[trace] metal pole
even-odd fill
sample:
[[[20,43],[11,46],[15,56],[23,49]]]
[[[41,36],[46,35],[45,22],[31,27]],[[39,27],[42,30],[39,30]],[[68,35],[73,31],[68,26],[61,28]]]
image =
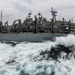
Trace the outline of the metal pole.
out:
[[[1,23],[2,21],[2,10],[1,12]]]
[[[69,34],[71,31],[71,21],[69,19]]]
[[[37,18],[35,14],[35,22],[34,20],[35,24],[35,33],[37,33]]]

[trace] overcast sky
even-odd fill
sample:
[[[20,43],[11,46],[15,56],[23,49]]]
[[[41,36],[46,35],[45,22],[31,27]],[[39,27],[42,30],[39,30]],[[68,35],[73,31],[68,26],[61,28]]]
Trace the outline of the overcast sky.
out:
[[[75,21],[75,0],[0,0],[0,11],[3,11],[3,22],[7,21],[8,19],[9,23],[9,24],[13,24],[11,23],[16,19],[20,19],[18,18],[22,19],[22,21],[26,18],[29,11],[31,10],[32,12],[32,18],[33,16],[33,15],[38,14],[36,13],[41,12],[44,17],[48,18],[48,21],[51,17],[51,12],[50,14],[51,7],[55,7],[53,8],[56,9],[58,12],[57,16],[58,14],[57,18],[58,20],[64,17],[65,17],[66,20],[72,19],[73,18],[74,23]]]

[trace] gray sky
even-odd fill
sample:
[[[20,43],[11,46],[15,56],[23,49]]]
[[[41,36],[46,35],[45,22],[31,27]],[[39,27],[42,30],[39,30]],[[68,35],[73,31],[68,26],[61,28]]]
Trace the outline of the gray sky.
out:
[[[33,16],[33,15],[38,14],[36,13],[41,12],[44,17],[48,18],[48,21],[51,17],[51,15],[50,11],[51,7],[54,7],[58,12],[57,16],[58,14],[57,18],[58,20],[64,17],[65,17],[66,20],[68,20],[72,18],[73,18],[74,23],[75,21],[75,0],[0,0],[0,11],[3,11],[3,22],[7,21],[8,19],[9,23],[9,24],[13,24],[11,23],[16,19],[22,18],[20,19],[24,20],[25,19],[27,15],[30,10],[32,11],[32,18]]]

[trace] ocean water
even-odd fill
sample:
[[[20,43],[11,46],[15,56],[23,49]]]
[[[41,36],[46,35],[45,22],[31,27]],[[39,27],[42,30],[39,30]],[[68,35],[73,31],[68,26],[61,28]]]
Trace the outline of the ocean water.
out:
[[[24,42],[10,42],[4,41],[6,42],[0,42],[0,75],[75,75],[75,36],[73,35],[69,35],[65,37],[58,37],[57,36],[56,41],[52,42],[53,41],[44,41],[40,43]]]

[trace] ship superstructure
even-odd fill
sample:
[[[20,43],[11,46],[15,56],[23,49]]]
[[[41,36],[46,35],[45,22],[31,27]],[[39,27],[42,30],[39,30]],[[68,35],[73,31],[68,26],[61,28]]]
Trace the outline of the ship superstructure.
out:
[[[2,17],[2,12],[1,10],[1,14],[0,29],[0,33],[7,33],[5,34],[10,33],[18,33],[23,32],[21,33],[25,32],[40,33],[54,33],[52,34],[57,33],[66,33],[64,34],[69,33],[72,31],[75,31],[75,23],[72,23],[71,20],[67,21],[63,18],[61,22],[61,20],[58,21],[57,19],[56,21],[57,11],[52,8],[54,7],[51,8],[52,17],[49,22],[46,18],[44,18],[40,12],[37,14],[38,16],[35,15],[34,17],[34,21],[32,17],[31,18],[32,12],[31,11],[29,12],[27,17],[26,18],[22,23],[21,20],[22,19],[15,20],[12,25],[13,26],[9,26],[8,21],[5,22],[3,26]]]

